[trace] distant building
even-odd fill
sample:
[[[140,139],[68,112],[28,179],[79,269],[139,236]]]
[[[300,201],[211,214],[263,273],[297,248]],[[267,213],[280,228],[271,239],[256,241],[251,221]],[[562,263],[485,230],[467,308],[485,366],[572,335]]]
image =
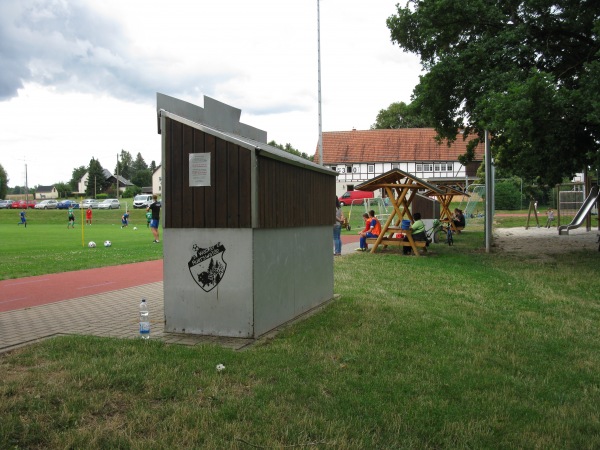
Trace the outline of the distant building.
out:
[[[78,194],[84,195],[87,189],[88,181],[94,183],[94,180],[89,180],[89,174],[87,171],[82,177],[78,183]],[[119,191],[122,192],[128,187],[135,186],[132,182],[126,179],[119,175],[118,177],[119,183]],[[103,168],[103,173],[106,180],[111,184],[116,185],[117,181],[117,177],[112,174],[109,170]]]
[[[160,164],[153,173],[152,176],[152,193],[157,195],[160,197],[162,194],[162,167]]]
[[[35,198],[40,200],[47,199],[57,199],[59,195],[58,196],[58,192],[55,187],[56,186],[37,186],[35,194]]]
[[[353,190],[355,185],[379,176],[392,169],[399,169],[433,184],[440,183],[454,183],[462,186],[475,180],[477,170],[483,160],[484,151],[482,143],[476,148],[474,161],[465,166],[458,161],[458,156],[465,153],[468,142],[459,135],[455,141],[449,145],[444,141],[440,143],[436,140],[436,131],[432,128],[407,128],[403,129],[390,129],[358,130],[335,132],[323,132],[323,165],[337,171],[336,195],[341,195],[345,192]],[[318,148],[313,161],[319,162]]]

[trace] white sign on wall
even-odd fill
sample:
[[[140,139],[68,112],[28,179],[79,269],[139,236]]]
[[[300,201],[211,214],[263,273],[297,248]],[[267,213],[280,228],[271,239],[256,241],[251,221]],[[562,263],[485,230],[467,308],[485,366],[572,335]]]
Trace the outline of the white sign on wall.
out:
[[[202,187],[211,185],[210,168],[210,153],[191,153],[189,156],[189,183],[190,187]]]

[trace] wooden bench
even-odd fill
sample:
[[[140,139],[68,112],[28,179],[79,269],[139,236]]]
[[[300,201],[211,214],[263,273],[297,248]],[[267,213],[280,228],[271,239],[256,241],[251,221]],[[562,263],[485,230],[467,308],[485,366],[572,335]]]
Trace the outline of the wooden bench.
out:
[[[386,246],[390,245],[394,246],[411,247],[413,246],[410,241],[405,241],[404,238],[389,238],[385,237],[381,239],[380,245]],[[415,247],[424,249],[424,251],[427,251],[427,241],[413,241]],[[375,244],[377,240],[376,238],[367,238],[366,241],[367,244]]]
[[[381,240],[380,245],[386,245],[407,246],[411,246],[411,243],[408,241],[404,241],[403,238],[387,238],[385,237]],[[414,241],[414,245],[417,247],[422,247],[427,248],[427,241]],[[366,241],[369,244],[374,244],[377,239],[375,238],[367,238]]]

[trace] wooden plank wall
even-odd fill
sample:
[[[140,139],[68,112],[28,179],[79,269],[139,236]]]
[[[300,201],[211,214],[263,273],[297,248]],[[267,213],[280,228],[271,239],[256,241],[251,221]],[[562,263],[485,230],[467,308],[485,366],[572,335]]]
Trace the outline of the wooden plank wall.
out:
[[[251,152],[247,149],[166,117],[166,142],[164,168],[165,177],[163,181],[167,198],[163,199],[164,228],[248,228],[252,227],[251,208]],[[269,158],[258,157],[258,228],[278,228],[332,225],[335,221],[335,177]],[[189,187],[189,153],[211,153],[211,187]]]
[[[286,163],[266,157],[258,157],[258,184],[259,218],[260,228],[277,228],[333,225],[335,221],[335,177]]]
[[[164,167],[166,197],[163,201],[164,224],[165,228],[250,228],[252,224],[251,217],[251,153],[246,149],[169,118],[166,118],[166,143]],[[189,187],[189,153],[211,153],[211,187]]]

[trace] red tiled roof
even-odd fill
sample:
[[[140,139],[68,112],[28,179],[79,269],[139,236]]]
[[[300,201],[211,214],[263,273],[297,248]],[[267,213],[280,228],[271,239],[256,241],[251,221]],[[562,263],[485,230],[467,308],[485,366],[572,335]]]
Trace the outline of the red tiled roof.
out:
[[[463,140],[461,135],[448,147],[446,140],[439,143],[435,140],[436,132],[433,128],[407,128],[403,129],[392,129],[358,130],[335,132],[323,132],[323,154],[324,164],[371,162],[435,161],[458,161],[458,156],[465,153],[468,141]],[[483,160],[484,151],[483,144],[479,144],[475,152],[475,160]],[[318,147],[315,156],[315,161],[319,160]]]

